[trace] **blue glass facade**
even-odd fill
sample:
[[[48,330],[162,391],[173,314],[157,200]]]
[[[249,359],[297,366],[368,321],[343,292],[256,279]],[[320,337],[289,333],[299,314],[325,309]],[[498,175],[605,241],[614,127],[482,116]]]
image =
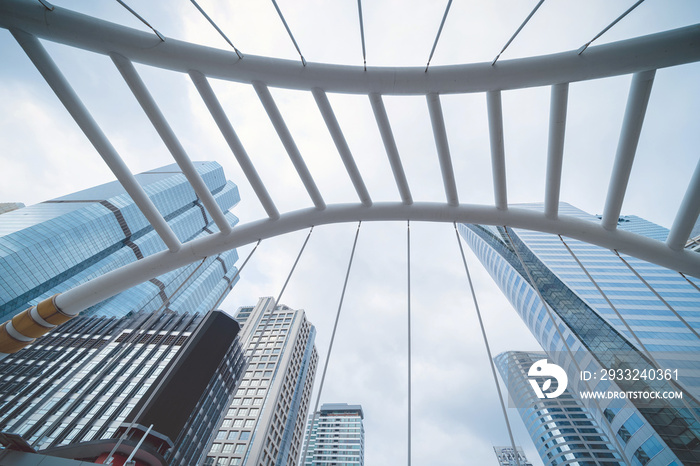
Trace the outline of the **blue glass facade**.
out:
[[[176,364],[181,354],[187,352],[188,344],[197,345],[201,333],[205,333],[201,323],[211,316],[204,313],[176,313],[164,311],[151,313],[141,311],[122,318],[89,316],[78,316],[51,333],[40,338],[34,343],[0,362],[0,431],[19,433],[34,448],[50,454],[57,449],[119,437],[132,418],[138,413],[145,399],[150,399],[151,392],[171,370],[184,370]],[[196,394],[198,400],[192,411],[184,410],[188,417],[178,436],[165,437],[157,452],[171,465],[189,466],[200,463],[217,425],[241,379],[245,361],[239,340],[233,335],[228,340],[216,339],[226,353],[218,358],[206,355],[217,367],[204,389]],[[138,441],[144,432],[137,429],[129,431]],[[223,319],[233,320],[219,311],[212,311]]]
[[[509,229],[510,238],[503,228],[461,225],[460,232],[493,277],[553,361],[567,370],[572,389],[578,393],[589,390],[644,391],[684,391],[684,400],[659,400],[652,405],[644,401],[625,399],[584,401],[586,408],[631,464],[642,465],[698,464],[700,460],[700,425],[697,421],[700,366],[700,341],[691,329],[700,329],[700,293],[695,286],[699,281],[628,256],[618,257],[614,252],[565,237],[566,246],[557,236],[536,232]],[[679,371],[678,381],[656,380],[630,380],[582,382],[579,378],[580,370],[598,371],[603,368],[622,368],[653,369],[656,361],[660,367]],[[626,216],[619,219],[619,228],[637,232],[656,239],[664,239],[668,231],[638,217]],[[543,305],[514,251],[515,246],[520,253],[537,286],[552,312],[552,316]],[[563,203],[559,211],[591,221],[600,219]],[[623,425],[635,415],[643,424],[632,431]],[[566,244],[591,276],[591,280],[567,249]],[[542,205],[527,205],[526,208],[541,209]]]
[[[499,355],[494,359],[501,375],[508,389],[509,395],[516,406],[544,464],[548,466],[566,465],[577,466],[624,466],[616,447],[607,437],[580,400],[569,389],[557,398],[541,399],[536,396],[529,383],[528,371],[535,362],[547,356],[542,354],[511,351]]]
[[[0,319],[4,320],[44,299],[135,261],[166,249],[164,243],[117,181],[3,214],[0,218]],[[233,250],[162,275],[85,310],[82,315],[121,316],[136,310],[153,311],[163,307],[174,311],[206,312],[230,290],[236,271],[237,252]],[[180,240],[185,242],[219,231],[179,168],[174,164],[136,175],[137,179]],[[228,211],[240,201],[237,186],[226,180],[221,166],[214,162],[196,162],[195,166],[231,224],[235,225],[239,220]],[[189,284],[174,295],[176,289],[186,280]]]

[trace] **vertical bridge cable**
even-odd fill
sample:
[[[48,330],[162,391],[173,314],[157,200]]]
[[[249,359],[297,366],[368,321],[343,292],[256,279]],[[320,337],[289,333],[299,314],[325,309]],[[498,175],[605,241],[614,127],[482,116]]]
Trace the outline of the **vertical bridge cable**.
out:
[[[632,11],[638,6],[646,0],[639,0],[605,28],[592,39],[588,42],[578,49],[577,54],[580,55],[587,49],[590,44],[596,40],[616,24],[628,14]]]
[[[512,42],[521,31],[524,27],[534,15],[539,8],[543,4],[544,0],[540,0],[538,3],[516,31],[507,42],[495,58],[491,64],[491,66],[494,66],[501,55]]]
[[[572,257],[598,291],[618,318],[622,322],[626,329],[632,336],[644,355],[650,362],[653,368],[658,370],[662,368],[656,359],[647,348],[622,315],[617,308],[611,301],[592,276],[561,236],[558,236]],[[696,421],[700,424],[700,418],[685,398],[681,398],[682,402]],[[682,389],[677,382],[671,379],[669,383],[682,392],[687,393],[687,391]]]
[[[479,323],[488,358],[493,376],[507,429],[516,460],[518,466],[521,466],[519,457],[513,435],[501,389],[497,376],[496,370],[481,314],[470,273],[466,260],[463,248],[457,228],[456,222],[453,222],[455,232],[465,270]]]
[[[313,230],[313,225],[309,231],[294,262],[284,283],[282,288],[275,301],[273,306],[272,313],[274,314],[279,303],[287,286],[298,263],[305,249],[310,237]],[[254,355],[260,343],[261,339],[258,339],[254,348],[253,347],[252,355]],[[268,318],[265,325],[262,330],[263,335],[271,320]]]
[[[45,7],[48,11],[53,11],[55,7],[50,3],[46,0],[38,0],[40,4]]]
[[[299,261],[306,247],[314,227],[312,225],[290,270],[288,275],[276,299],[273,304],[270,314],[265,320],[265,324],[262,329],[263,330],[255,341],[255,333],[250,336],[255,342],[255,344],[246,362],[245,368],[240,372],[244,374],[254,357],[263,338],[271,322],[271,318],[274,314],[286,288]],[[248,453],[247,453],[243,463],[247,462]],[[253,430],[257,429],[257,424],[258,420]]]
[[[362,11],[361,0],[358,0],[358,9],[360,29],[362,46],[364,68],[365,72],[367,68],[366,65],[366,55],[365,40],[364,33],[363,16]]]
[[[229,39],[224,33],[216,24],[207,14],[195,0],[190,0],[191,2],[216,30],[224,39],[234,50],[239,59],[244,58],[240,52]]]
[[[211,310],[215,310],[221,302],[226,294],[234,285],[236,280],[258,247],[261,242],[261,239],[259,239],[254,247],[248,255],[245,260],[241,266],[230,280],[230,284],[224,288],[224,290],[219,297],[216,302],[214,306],[212,306]]]
[[[142,17],[135,11],[127,5],[124,1],[120,0],[115,0],[120,4],[137,18],[154,32],[163,43],[165,40],[164,36],[163,36],[153,27]]]
[[[438,42],[446,20],[448,14],[453,0],[448,0],[448,2],[438,31],[428,60],[426,65],[425,72],[427,72]]]
[[[348,281],[349,276],[355,253],[357,241],[358,240],[361,224],[361,220],[358,224],[354,240],[348,265],[342,290],[337,312],[332,333],[326,358],[313,413],[314,418],[318,411],[319,404],[326,376],[328,366],[333,346],[340,315]],[[304,466],[307,458],[311,431],[311,426],[310,424],[307,439],[301,463]]]
[[[693,333],[698,339],[700,339],[700,335],[659,293],[634,269],[630,263],[621,256],[617,250],[612,250],[617,256],[634,274],[665,306]]]
[[[276,1],[275,0],[271,0],[282,22],[288,33],[288,34],[300,56],[303,66],[306,66],[306,62],[300,50],[284,17]]]
[[[699,291],[700,291],[700,287],[699,287],[684,274],[681,272],[678,273],[687,281],[696,289]]]
[[[509,242],[527,276],[527,280],[536,293],[556,331],[556,332],[577,372],[580,374],[582,370],[581,367],[564,335],[562,330],[554,317],[554,312],[545,300],[530,271],[513,240],[506,226],[503,227]],[[631,463],[617,436],[612,437],[618,450],[627,464]],[[597,398],[591,398],[597,409],[601,414],[603,411]],[[604,415],[602,418],[607,424],[612,431],[611,423]],[[584,381],[590,390],[591,381]]]
[[[411,264],[410,219],[407,222],[407,310],[408,358],[408,430],[408,460],[407,465],[411,466],[411,398],[411,348],[411,292]]]

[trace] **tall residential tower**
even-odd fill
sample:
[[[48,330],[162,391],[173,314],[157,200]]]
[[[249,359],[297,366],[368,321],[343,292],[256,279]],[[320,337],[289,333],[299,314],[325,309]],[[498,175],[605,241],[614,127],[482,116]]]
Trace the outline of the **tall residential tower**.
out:
[[[318,359],[315,341],[315,327],[307,320],[303,310],[295,310],[283,305],[275,305],[274,298],[261,298],[255,307],[241,307],[234,317],[242,326],[240,337],[248,363],[243,379],[211,445],[205,465],[228,466],[272,466],[296,465],[300,454],[304,430]]]
[[[364,462],[365,433],[363,424],[364,414],[361,405],[349,405],[345,403],[328,403],[323,405],[318,413],[310,415],[304,445],[305,458],[300,461],[300,466],[322,466],[326,465],[363,466]]]

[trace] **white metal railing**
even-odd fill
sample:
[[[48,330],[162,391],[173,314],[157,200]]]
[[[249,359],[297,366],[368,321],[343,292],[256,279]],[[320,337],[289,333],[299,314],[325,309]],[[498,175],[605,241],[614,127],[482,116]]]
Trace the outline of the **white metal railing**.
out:
[[[396,221],[465,222],[526,228],[571,237],[633,256],[700,278],[700,255],[683,249],[700,209],[700,162],[695,171],[666,243],[617,229],[617,221],[628,184],[656,69],[700,61],[700,24],[578,51],[522,59],[464,65],[402,68],[329,65],[245,55],[156,36],[56,7],[50,11],[38,2],[8,0],[0,3],[0,26],[9,29],[94,146],[169,248],[58,295],[55,305],[71,315],[143,281],[201,258],[256,241],[321,224],[366,221]],[[185,175],[222,232],[181,245],[38,39],[53,41],[110,57]],[[558,213],[569,83],[630,74],[633,78],[601,224],[597,224]],[[231,229],[194,169],[189,158],[133,66],[136,62],[180,72],[190,77],[268,216]],[[551,85],[551,99],[544,213],[508,205],[501,91]],[[255,91],[308,194],[310,207],[281,213],[255,169],[255,155],[248,155],[208,81],[211,77],[250,85]],[[487,117],[490,136],[494,205],[474,205],[459,199],[441,102],[441,94],[486,93]],[[270,86],[311,92],[358,198],[327,205],[270,91]],[[445,194],[445,202],[425,202],[414,198],[404,172],[403,164],[383,101],[385,95],[425,95]],[[374,202],[327,97],[330,92],[367,95],[394,178],[400,197],[396,202]]]

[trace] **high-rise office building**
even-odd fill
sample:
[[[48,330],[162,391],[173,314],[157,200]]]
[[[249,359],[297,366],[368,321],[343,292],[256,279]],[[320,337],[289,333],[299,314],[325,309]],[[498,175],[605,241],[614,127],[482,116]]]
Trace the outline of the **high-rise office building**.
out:
[[[256,306],[239,308],[234,318],[242,325],[240,337],[248,362],[248,366],[238,389],[211,445],[205,465],[228,466],[244,465],[249,466],[294,465],[298,462],[318,359],[315,343],[315,328],[306,318],[303,310],[295,310],[283,305],[275,305],[274,298],[260,298]]]
[[[135,204],[117,181],[2,214],[0,218],[0,322],[47,298],[122,266],[165,249],[165,245]],[[173,311],[205,312],[212,308],[229,287],[236,271],[237,252],[232,250],[162,275],[108,299],[84,311],[83,315],[122,316],[135,310],[154,311],[164,304]],[[175,164],[134,175],[182,243],[219,231],[179,168]],[[195,162],[195,166],[232,226],[239,220],[227,210],[238,203],[240,199],[236,185],[226,180],[222,167],[214,162]],[[177,299],[168,299],[186,279],[197,282],[181,291]]]
[[[700,463],[700,423],[697,416],[700,391],[700,341],[696,334],[700,326],[700,281],[670,270],[579,241],[538,232],[476,225],[459,225],[460,233],[492,276],[554,363],[567,370],[570,388],[579,394],[585,391],[683,393],[683,398],[644,399],[628,397],[583,400],[588,411],[630,464],[637,465],[663,466]],[[581,370],[599,374],[604,369],[628,369],[642,373],[665,368],[673,372],[671,379],[627,378],[581,380]],[[619,219],[618,228],[643,234],[653,239],[664,240],[669,230],[637,217],[626,216]],[[559,210],[587,221],[600,222],[599,218],[563,203]],[[523,208],[542,209],[542,205],[524,205]],[[540,301],[537,291],[541,293],[547,307]]]
[[[538,361],[547,357],[542,353],[511,351],[500,354],[494,359],[507,388],[511,401],[517,408],[545,466],[569,465],[574,466],[624,466],[620,455],[577,396],[567,389],[560,395],[554,398],[539,398],[533,390],[529,382],[531,378],[528,374],[531,367]],[[551,389],[556,390],[556,379]],[[517,464],[512,461],[503,465]]]
[[[150,464],[193,464],[200,461],[240,379],[244,359],[238,343],[232,344],[240,326],[231,318],[214,310],[235,284],[237,254],[234,249],[162,275],[93,306],[74,319],[0,362],[0,431],[20,433],[32,448],[57,456],[94,458],[118,442],[127,452],[153,426],[139,452],[151,451]],[[119,183],[113,182],[3,214],[0,218],[0,318],[4,319],[55,294],[165,249],[163,242]],[[175,164],[134,175],[182,243],[217,232],[217,228],[179,168]],[[238,188],[225,178],[222,167],[212,162],[195,162],[196,169],[233,226],[239,220],[227,210],[239,202]]]
[[[141,311],[125,317],[80,316],[0,362],[0,431],[19,433],[33,449],[47,455],[72,459],[104,460],[114,448],[114,458],[125,459],[145,435],[136,457],[143,465],[189,465],[201,463],[210,439],[240,380],[245,363],[238,338],[239,324],[219,310],[204,314],[176,313],[169,311],[150,313]]]
[[[522,448],[517,445],[515,452],[512,446],[494,446],[494,451],[498,461],[498,466],[533,466],[527,459]]]
[[[305,466],[341,465],[346,466],[364,466],[364,445],[365,435],[363,423],[364,415],[361,405],[350,405],[343,403],[328,403],[323,405],[318,413],[310,415],[304,443],[300,465]]]

